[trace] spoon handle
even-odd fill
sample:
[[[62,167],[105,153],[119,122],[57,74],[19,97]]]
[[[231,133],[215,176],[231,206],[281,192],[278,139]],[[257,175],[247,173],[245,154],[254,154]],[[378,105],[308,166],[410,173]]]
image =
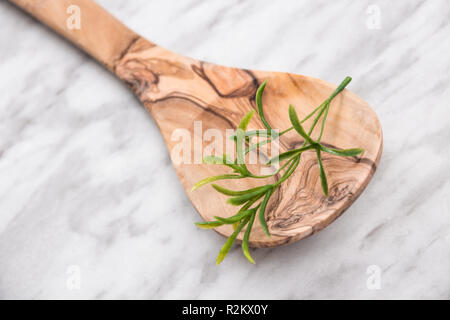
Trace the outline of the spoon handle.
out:
[[[119,59],[129,46],[140,37],[124,25],[92,0],[8,0],[10,1],[73,43],[87,53],[106,66],[109,70],[113,71],[115,62]]]

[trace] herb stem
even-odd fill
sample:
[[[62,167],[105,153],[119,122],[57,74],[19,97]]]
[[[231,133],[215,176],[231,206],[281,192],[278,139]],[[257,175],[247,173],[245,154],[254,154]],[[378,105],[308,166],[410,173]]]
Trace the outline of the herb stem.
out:
[[[310,118],[321,108],[322,108],[325,102],[324,102],[313,110],[313,111],[300,121],[301,124],[305,122]],[[280,136],[294,129],[294,127],[293,126],[287,129],[286,129],[279,134],[279,136]]]
[[[260,176],[254,175],[248,176],[251,178],[255,178],[259,179],[268,178],[273,176],[277,174],[281,171],[289,164],[292,159],[291,159],[285,163],[278,169],[273,173],[268,175]]]
[[[288,163],[290,163],[289,167],[281,178],[277,182],[274,186],[276,187],[278,186],[290,177],[290,175],[294,172],[300,161],[300,155],[296,155],[287,162]]]
[[[320,132],[318,137],[317,142],[320,142],[321,139],[324,131],[325,124],[328,114],[328,112],[330,108],[330,104],[329,102],[325,109],[325,113],[323,118]]]

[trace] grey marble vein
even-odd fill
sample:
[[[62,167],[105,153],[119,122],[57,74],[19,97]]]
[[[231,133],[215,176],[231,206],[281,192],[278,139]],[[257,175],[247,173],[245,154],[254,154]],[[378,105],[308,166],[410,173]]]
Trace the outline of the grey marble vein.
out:
[[[342,298],[347,299],[450,298],[450,22],[450,5],[447,0],[421,1],[323,1],[224,1],[100,0],[100,4],[141,35],[169,49],[198,59],[245,68],[294,72],[337,82],[347,75],[353,75],[351,89],[370,103],[380,118],[384,134],[384,154],[377,173],[365,192],[344,215],[322,232],[287,247],[253,250],[257,266],[247,264],[236,247],[221,266],[215,267],[214,259],[224,239],[213,232],[198,230],[193,223],[199,218],[179,183],[156,125],[127,88],[87,56],[5,1],[0,3],[0,194],[0,299],[92,298],[103,299],[236,298],[297,299]],[[381,286],[375,288],[370,285],[371,265],[378,269]],[[374,12],[379,12],[379,20],[373,22]]]

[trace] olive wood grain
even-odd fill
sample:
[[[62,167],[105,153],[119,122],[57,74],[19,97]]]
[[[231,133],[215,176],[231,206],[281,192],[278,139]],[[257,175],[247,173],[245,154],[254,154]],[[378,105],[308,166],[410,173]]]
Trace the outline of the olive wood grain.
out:
[[[204,131],[211,127],[223,131],[236,128],[242,116],[251,109],[256,109],[254,96],[257,88],[264,80],[269,80],[262,100],[268,121],[273,128],[284,129],[290,127],[288,115],[288,104],[294,104],[300,117],[307,115],[313,108],[325,100],[336,87],[324,81],[295,74],[247,70],[221,66],[192,59],[172,52],[143,39],[127,28],[92,1],[84,0],[10,0],[77,45],[106,66],[128,85],[153,116],[171,152],[178,142],[171,139],[174,129],[185,128],[194,136],[194,121],[202,121]],[[317,161],[313,151],[304,152],[299,168],[273,195],[267,209],[266,218],[272,237],[266,237],[256,219],[249,245],[256,247],[271,247],[296,241],[321,230],[342,214],[364,190],[376,170],[382,151],[382,132],[378,118],[366,102],[349,90],[344,90],[332,103],[322,141],[326,145],[342,148],[362,147],[366,150],[362,156],[345,158],[323,153],[323,160],[329,183],[329,196],[325,197],[321,190]],[[209,185],[194,192],[190,191],[195,182],[212,175],[230,173],[229,169],[214,165],[173,163],[179,178],[191,201],[205,221],[214,220],[213,216],[230,216],[236,213],[237,208],[226,203],[226,197],[214,191]],[[263,181],[256,179],[231,180],[217,183],[232,189],[245,189],[275,180],[274,176]],[[66,26],[68,6],[74,4],[81,8],[81,30],[68,30]],[[294,132],[290,132],[280,138],[280,152],[301,146],[303,140]],[[232,233],[232,226],[223,226],[215,229],[226,237]],[[248,129],[263,129],[262,123],[255,116]],[[317,136],[317,130],[312,134]],[[237,238],[242,239],[242,233]]]

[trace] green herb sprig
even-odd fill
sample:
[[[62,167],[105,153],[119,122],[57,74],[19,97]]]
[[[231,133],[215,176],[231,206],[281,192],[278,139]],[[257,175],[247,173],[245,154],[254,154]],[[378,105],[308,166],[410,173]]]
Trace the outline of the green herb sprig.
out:
[[[256,263],[249,253],[249,240],[254,221],[257,215],[260,223],[267,236],[271,236],[266,222],[265,215],[268,202],[278,187],[292,175],[299,165],[302,153],[308,150],[312,150],[316,152],[322,189],[325,196],[328,196],[329,189],[325,170],[322,159],[322,152],[344,157],[361,155],[365,150],[358,148],[341,150],[327,147],[320,142],[323,134],[326,121],[332,100],[350,83],[352,77],[346,77],[331,95],[302,120],[299,119],[294,107],[289,104],[289,116],[292,126],[279,133],[271,127],[264,115],[262,97],[267,81],[261,84],[256,93],[256,101],[258,116],[266,129],[246,131],[249,124],[254,114],[254,109],[247,113],[242,119],[235,133],[231,138],[235,140],[236,157],[233,161],[226,154],[221,157],[207,156],[202,159],[205,164],[219,164],[224,165],[232,169],[232,173],[208,177],[196,183],[192,189],[193,191],[204,185],[220,180],[249,178],[262,179],[277,175],[282,172],[281,176],[276,182],[262,186],[240,191],[231,190],[212,183],[212,186],[216,191],[229,197],[226,202],[240,208],[235,215],[227,218],[216,216],[214,221],[195,223],[199,227],[205,229],[215,228],[227,224],[233,225],[234,231],[229,237],[221,249],[215,263],[220,264],[229,252],[239,233],[246,227],[242,243],[242,249],[244,256],[252,263]],[[247,167],[244,162],[245,155],[250,151],[257,150],[263,145],[271,142],[276,139],[294,129],[305,141],[300,148],[289,150],[269,160],[266,165],[284,162],[276,171],[268,175],[254,175]],[[317,140],[311,137],[312,132],[322,117],[321,127]],[[301,125],[315,115],[315,117],[308,131]],[[267,139],[251,144],[250,142],[252,137],[262,137]],[[244,150],[241,141],[245,141],[247,146]]]

